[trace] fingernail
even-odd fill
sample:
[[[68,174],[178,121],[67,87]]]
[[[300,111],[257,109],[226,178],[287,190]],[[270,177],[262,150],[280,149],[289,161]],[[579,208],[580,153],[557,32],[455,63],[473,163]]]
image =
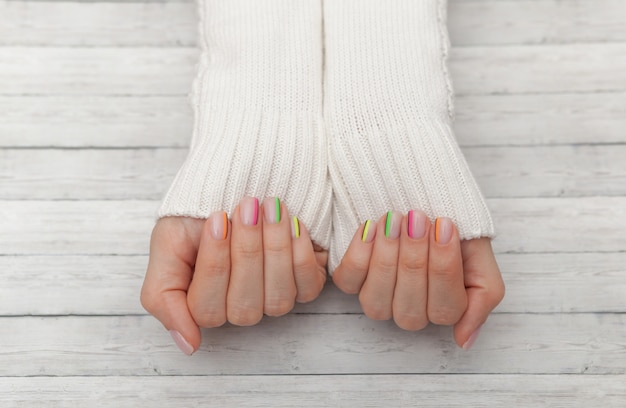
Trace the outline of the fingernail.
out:
[[[443,217],[441,218],[437,218],[435,224],[435,241],[441,244],[446,244],[452,239],[453,226],[452,222],[449,218]]]
[[[263,203],[263,207],[266,221],[272,224],[279,223],[281,219],[281,215],[280,200],[277,198],[266,198]]]
[[[428,218],[424,212],[417,210],[411,210],[408,214],[408,234],[410,238],[417,239],[424,237],[428,220]]]
[[[371,242],[374,238],[375,234],[375,228],[371,228],[371,220],[367,220],[364,225],[362,236],[362,242],[367,242],[367,243]]]
[[[295,216],[294,215],[292,219],[291,228],[292,238],[299,238],[300,236],[300,230],[299,221],[297,217]]]
[[[463,344],[462,349],[467,351],[468,350],[473,346],[478,337],[480,333],[481,327],[479,327],[479,328],[475,330],[465,343]]]
[[[194,349],[185,339],[179,332],[174,330],[170,330],[169,332],[172,338],[181,351],[185,354],[189,356],[190,356],[194,353]]]
[[[256,225],[258,221],[258,217],[259,203],[258,199],[250,197],[246,197],[241,200],[240,205],[240,213],[241,219],[244,225],[252,226]]]
[[[401,226],[402,218],[400,214],[391,211],[387,212],[385,228],[385,236],[391,239],[395,239],[399,238],[401,230]]]
[[[211,232],[214,239],[218,240],[222,240],[226,239],[228,230],[227,227],[228,224],[226,211],[219,211],[221,212],[216,212],[211,215],[209,219],[210,223]]]

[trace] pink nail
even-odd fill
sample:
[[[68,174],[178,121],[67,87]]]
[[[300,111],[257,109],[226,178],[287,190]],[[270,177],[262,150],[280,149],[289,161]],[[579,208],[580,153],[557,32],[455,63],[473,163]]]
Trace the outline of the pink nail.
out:
[[[425,213],[419,210],[411,210],[408,214],[408,234],[410,238],[417,239],[424,237],[426,231],[426,227],[428,220],[428,218]]]
[[[179,332],[174,330],[170,330],[169,332],[172,338],[181,351],[185,354],[189,356],[190,356],[194,353],[194,349],[185,339]]]
[[[209,218],[211,233],[214,239],[218,240],[222,240],[226,239],[227,235],[227,215],[224,211],[220,211],[212,214]]]
[[[442,244],[446,244],[451,241],[453,230],[453,223],[449,218],[443,217],[441,218],[437,218],[435,225],[435,239],[438,243]]]
[[[480,333],[481,327],[479,327],[479,328],[475,330],[464,344],[463,343],[462,349],[467,351],[468,350],[473,346],[478,337]]]
[[[241,200],[240,205],[240,216],[242,221],[244,225],[252,226],[256,225],[258,221],[258,217],[259,205],[258,199],[250,197],[246,197]]]
[[[391,239],[395,239],[399,238],[401,231],[401,226],[402,218],[400,214],[390,211],[387,214],[385,228],[385,236]]]

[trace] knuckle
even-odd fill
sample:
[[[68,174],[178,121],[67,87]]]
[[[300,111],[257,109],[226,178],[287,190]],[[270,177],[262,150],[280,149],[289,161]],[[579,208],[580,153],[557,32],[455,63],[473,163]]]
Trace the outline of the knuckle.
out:
[[[140,298],[140,302],[142,306],[148,313],[153,314],[157,306],[157,302],[156,297],[151,291],[144,286],[141,291]]]
[[[371,265],[371,269],[376,269],[383,273],[390,274],[395,273],[398,267],[398,260],[396,257],[386,256],[378,257],[372,259]]]
[[[266,299],[265,304],[265,314],[272,317],[276,317],[284,315],[288,313],[293,309],[294,305],[294,298],[289,299],[284,297],[278,297],[280,298]]]
[[[403,270],[409,275],[420,275],[425,273],[428,269],[427,259],[405,259],[401,258],[398,264],[398,268]]]
[[[256,262],[263,254],[263,248],[259,240],[247,241],[233,243],[232,251],[234,252],[235,256],[247,261],[251,260]]]
[[[269,239],[265,238],[263,244],[263,251],[267,254],[282,254],[291,251],[291,242],[280,239]]]
[[[504,282],[501,280],[495,285],[494,285],[492,289],[488,291],[488,301],[491,307],[494,308],[502,301],[505,295],[506,290]]]
[[[445,268],[441,268],[429,269],[429,275],[443,283],[452,283],[457,281],[462,275],[461,271],[456,268],[450,267]]]
[[[249,306],[236,306],[227,309],[227,317],[228,321],[234,325],[241,326],[251,326],[257,324],[262,318],[263,313],[255,307]]]
[[[369,258],[367,257],[355,256],[354,252],[349,252],[343,257],[345,258],[341,261],[341,265],[348,270],[352,270],[361,271],[367,270],[369,266]]]
[[[369,301],[361,296],[359,298],[363,312],[369,318],[373,320],[388,320],[392,318],[392,314],[391,307],[383,302],[377,301]]]
[[[462,314],[457,311],[450,308],[444,307],[439,307],[428,311],[428,318],[430,322],[436,325],[450,326],[456,324],[459,320]]]
[[[200,327],[206,328],[210,328],[219,327],[226,323],[226,315],[224,310],[220,310],[208,308],[192,308],[191,313],[194,320]]]
[[[428,325],[428,320],[425,315],[426,314],[420,313],[403,312],[398,314],[394,313],[394,320],[397,326],[404,330],[411,331],[416,331],[421,330]]]

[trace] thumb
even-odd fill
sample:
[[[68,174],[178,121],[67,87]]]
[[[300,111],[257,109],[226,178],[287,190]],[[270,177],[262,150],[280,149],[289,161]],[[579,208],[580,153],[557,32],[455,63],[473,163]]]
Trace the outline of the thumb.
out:
[[[169,332],[177,345],[185,354],[190,355],[200,347],[201,339],[200,329],[192,317],[187,305],[187,292],[192,278],[201,230],[204,220],[175,217],[161,218],[155,226],[151,237],[149,262],[141,293],[141,303],[146,310],[160,321]]]
[[[486,321],[490,313],[503,299],[505,291],[504,283],[491,246],[490,238],[481,238],[468,241],[463,241],[461,245],[463,260],[464,278],[468,299],[468,307],[458,323],[454,327],[454,337],[457,344],[465,350],[469,350],[477,339],[481,327]]]

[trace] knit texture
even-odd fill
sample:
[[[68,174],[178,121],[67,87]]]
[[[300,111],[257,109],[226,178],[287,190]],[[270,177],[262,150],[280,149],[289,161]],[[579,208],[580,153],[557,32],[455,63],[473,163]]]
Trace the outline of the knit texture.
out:
[[[411,209],[422,209],[432,218],[444,216],[449,217],[456,223],[462,239],[494,236],[494,227],[487,207],[462,155],[451,130],[452,102],[452,89],[446,64],[449,49],[445,1],[431,0],[324,0],[325,53],[324,112],[329,148],[329,166],[334,194],[331,244],[329,266],[331,272],[337,267],[360,223],[370,219],[376,220],[388,210],[397,210],[405,213]]]
[[[159,211],[159,216],[185,216],[205,218],[215,211],[223,209],[230,214],[243,196],[260,198],[277,196],[286,203],[291,214],[297,215],[310,231],[313,240],[325,248],[329,247],[331,222],[331,187],[328,175],[327,150],[322,117],[322,13],[320,0],[199,0],[201,56],[191,98],[195,116],[193,134],[189,155],[177,175]]]

